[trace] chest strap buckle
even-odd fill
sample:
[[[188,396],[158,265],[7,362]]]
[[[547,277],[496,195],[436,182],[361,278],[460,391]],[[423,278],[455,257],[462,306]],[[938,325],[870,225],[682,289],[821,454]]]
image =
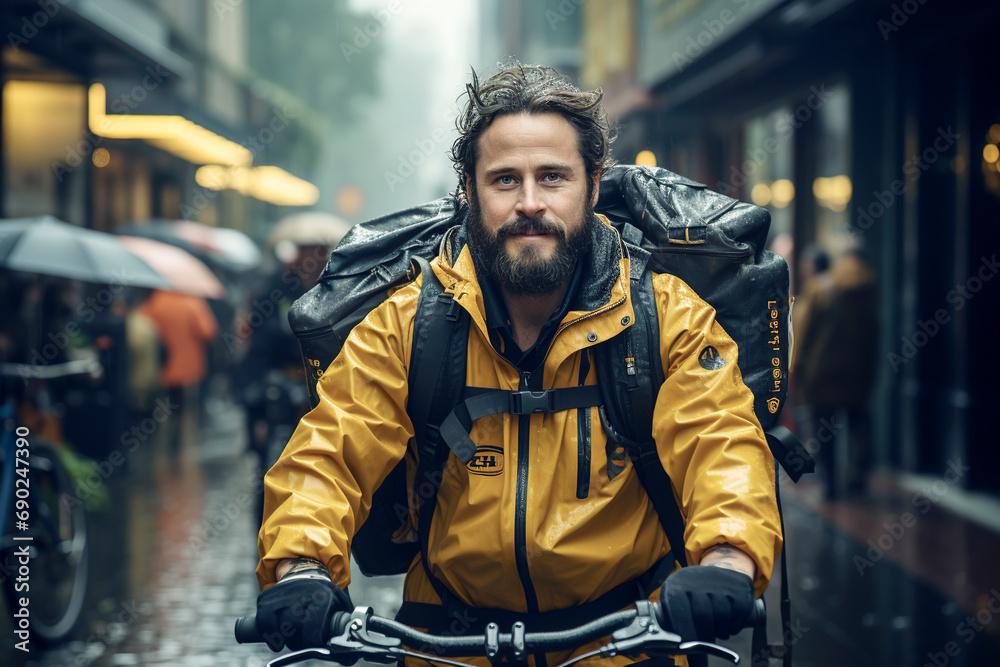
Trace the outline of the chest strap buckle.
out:
[[[515,415],[522,415],[536,413],[547,413],[555,411],[554,398],[554,392],[548,390],[538,392],[528,391],[512,391],[510,394],[510,404],[509,413]]]

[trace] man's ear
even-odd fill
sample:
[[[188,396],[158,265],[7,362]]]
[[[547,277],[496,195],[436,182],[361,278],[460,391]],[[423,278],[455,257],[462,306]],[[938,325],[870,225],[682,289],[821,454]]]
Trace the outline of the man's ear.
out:
[[[472,187],[472,176],[469,172],[465,172],[464,177],[465,190],[467,199]]]
[[[593,176],[593,182],[592,195],[591,206],[595,207],[599,198],[599,194],[601,171],[597,171]]]

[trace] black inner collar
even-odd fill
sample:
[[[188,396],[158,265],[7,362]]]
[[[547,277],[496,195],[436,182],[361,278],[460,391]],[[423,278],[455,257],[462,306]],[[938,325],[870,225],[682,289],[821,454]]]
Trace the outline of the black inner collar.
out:
[[[589,254],[584,254],[578,260],[568,290],[560,307],[549,319],[542,329],[535,343],[527,350],[521,350],[514,340],[508,311],[501,290],[494,280],[486,276],[479,278],[486,312],[486,322],[491,344],[506,359],[521,371],[532,371],[540,366],[559,325],[576,300],[583,272],[582,268],[589,261]]]

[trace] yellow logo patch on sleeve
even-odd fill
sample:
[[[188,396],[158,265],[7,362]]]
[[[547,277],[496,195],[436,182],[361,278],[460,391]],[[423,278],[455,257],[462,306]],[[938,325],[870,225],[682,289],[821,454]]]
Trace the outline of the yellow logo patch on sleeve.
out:
[[[699,356],[699,362],[702,367],[707,370],[717,370],[722,368],[727,364],[727,360],[722,357],[714,346],[706,346],[701,352]]]

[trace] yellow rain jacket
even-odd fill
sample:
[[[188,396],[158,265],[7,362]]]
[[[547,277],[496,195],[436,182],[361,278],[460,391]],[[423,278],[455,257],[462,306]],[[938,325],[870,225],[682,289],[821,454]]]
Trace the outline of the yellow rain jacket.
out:
[[[622,473],[609,480],[604,434],[596,409],[592,408],[590,485],[586,499],[577,498],[577,409],[531,416],[528,442],[519,441],[518,416],[502,414],[476,421],[470,433],[473,443],[502,453],[485,474],[449,458],[430,529],[430,571],[467,605],[527,612],[530,588],[541,612],[582,604],[645,572],[671,549],[652,505],[630,462]],[[303,418],[279,460],[265,477],[265,520],[259,536],[258,580],[262,590],[275,583],[275,565],[284,558],[308,557],[326,564],[337,586],[350,584],[349,554],[352,538],[369,513],[373,493],[401,458],[417,456],[406,408],[413,322],[420,290],[418,278],[377,307],[351,332],[340,353],[318,382],[319,405]],[[774,463],[737,364],[737,345],[715,320],[715,311],[674,275],[652,275],[659,319],[660,349],[665,379],[654,408],[653,435],[686,522],[684,549],[689,563],[697,564],[706,548],[726,542],[746,552],[756,563],[755,593],[763,593],[782,544],[774,491]],[[602,217],[582,280],[594,308],[567,311],[552,341],[543,365],[545,389],[578,386],[583,353],[591,346],[616,336],[635,320],[630,299],[628,257],[615,229]],[[463,247],[452,265],[450,247],[430,264],[442,284],[471,315],[467,360],[468,385],[517,391],[520,373],[490,346],[482,296],[468,248]],[[410,567],[404,586],[405,601],[440,603],[418,557]],[[727,363],[703,368],[698,356],[711,345]],[[593,364],[584,383],[597,384]],[[627,664],[629,659],[619,658],[602,664]]]

